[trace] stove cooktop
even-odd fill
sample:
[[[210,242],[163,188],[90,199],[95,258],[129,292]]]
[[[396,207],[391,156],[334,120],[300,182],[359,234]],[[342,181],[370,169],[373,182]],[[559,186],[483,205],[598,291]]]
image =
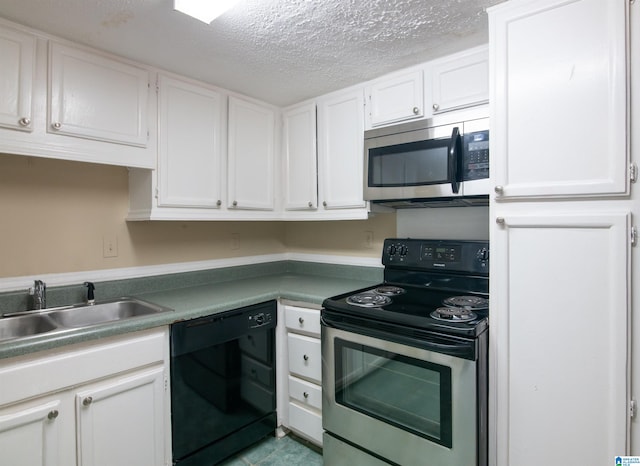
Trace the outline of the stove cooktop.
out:
[[[381,259],[385,266],[383,283],[369,288],[357,290],[327,299],[322,303],[326,311],[335,318],[342,316],[416,329],[474,338],[488,328],[488,290],[489,246],[487,241],[463,241],[400,239],[386,239]]]
[[[438,317],[433,315],[440,308],[454,309],[454,307],[444,303],[446,299],[458,296],[450,291],[433,290],[402,284],[395,284],[383,283],[372,287],[354,291],[327,299],[323,302],[323,307],[330,312],[341,314],[354,317],[396,324],[418,329],[436,331],[449,334],[475,337],[487,329],[488,311],[486,306],[465,309],[474,314],[472,319]],[[405,292],[391,296],[377,293],[376,288],[390,286],[401,288]],[[464,295],[467,299],[471,297],[486,303],[487,297],[480,294],[468,294]],[[464,314],[465,307],[460,307],[460,314]]]

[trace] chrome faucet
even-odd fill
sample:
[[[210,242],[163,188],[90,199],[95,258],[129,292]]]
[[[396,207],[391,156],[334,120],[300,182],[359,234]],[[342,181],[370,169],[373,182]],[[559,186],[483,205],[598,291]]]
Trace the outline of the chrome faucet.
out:
[[[34,280],[34,287],[29,289],[29,294],[32,296],[34,309],[38,310],[46,308],[46,284],[41,280]]]

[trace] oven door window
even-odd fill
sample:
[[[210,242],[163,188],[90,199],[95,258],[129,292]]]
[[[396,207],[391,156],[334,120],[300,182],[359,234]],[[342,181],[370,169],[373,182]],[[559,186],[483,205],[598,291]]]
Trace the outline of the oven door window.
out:
[[[445,138],[400,144],[396,145],[369,149],[368,174],[368,187],[391,187],[418,186],[445,183],[451,181],[449,154],[450,138]]]
[[[336,402],[339,404],[447,447],[452,448],[452,394],[451,369],[448,367],[390,352],[335,338]]]

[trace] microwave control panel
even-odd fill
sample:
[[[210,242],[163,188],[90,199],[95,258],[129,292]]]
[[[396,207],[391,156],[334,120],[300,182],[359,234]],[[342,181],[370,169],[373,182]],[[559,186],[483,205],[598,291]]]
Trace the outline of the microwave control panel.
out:
[[[463,138],[463,180],[472,180],[489,178],[489,130],[484,130],[465,134]]]

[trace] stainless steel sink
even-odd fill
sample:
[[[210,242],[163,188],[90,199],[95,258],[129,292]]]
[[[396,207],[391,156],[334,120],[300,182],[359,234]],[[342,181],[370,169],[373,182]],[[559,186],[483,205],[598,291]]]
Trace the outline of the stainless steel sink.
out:
[[[11,317],[0,319],[0,341],[2,341],[31,336],[53,331],[59,327],[55,323],[45,315],[35,314],[37,315],[27,315]]]
[[[51,311],[48,316],[60,326],[71,328],[75,328],[91,326],[99,324],[144,316],[170,311],[171,309],[133,298],[122,298],[117,300],[99,303],[93,305],[75,306],[70,308]]]
[[[84,304],[55,308],[15,313],[0,319],[0,342],[13,339],[24,338],[49,333],[59,332],[137,318],[171,311],[174,310],[135,298],[119,298],[119,299],[101,302],[92,305]]]

